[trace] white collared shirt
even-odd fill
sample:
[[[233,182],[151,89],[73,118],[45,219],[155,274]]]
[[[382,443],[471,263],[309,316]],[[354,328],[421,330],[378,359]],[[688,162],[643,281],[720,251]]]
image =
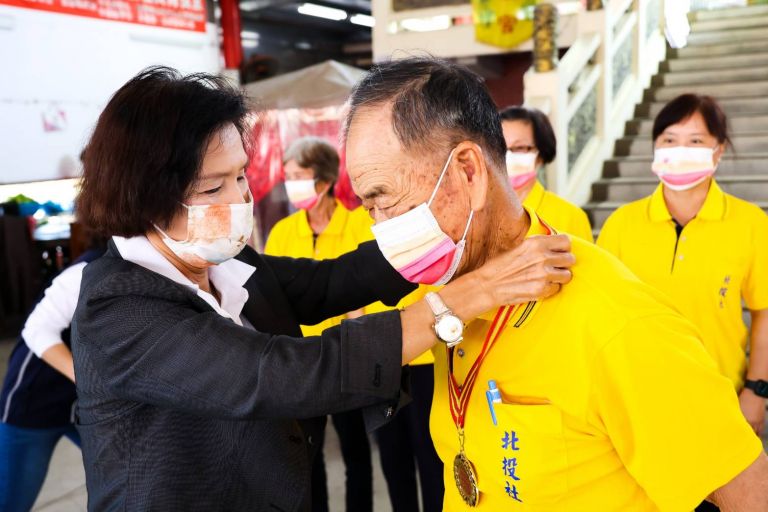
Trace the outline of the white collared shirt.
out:
[[[243,308],[249,297],[248,292],[243,286],[255,271],[255,267],[235,259],[231,259],[209,268],[209,278],[221,296],[221,304],[216,300],[211,293],[205,291],[186,277],[161,253],[143,235],[127,238],[117,236],[111,237],[124,260],[134,263],[191,289],[211,306],[213,310],[225,318],[229,318],[239,325],[251,327],[247,320],[241,316]]]

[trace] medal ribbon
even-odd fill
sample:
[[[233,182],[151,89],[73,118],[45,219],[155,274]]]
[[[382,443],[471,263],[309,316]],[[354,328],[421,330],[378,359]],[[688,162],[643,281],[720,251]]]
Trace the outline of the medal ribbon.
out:
[[[457,429],[463,429],[464,425],[467,406],[481,366],[485,358],[515,312],[519,310],[521,305],[505,306],[499,308],[487,333],[486,338],[479,354],[470,369],[462,386],[458,385],[453,374],[453,363],[452,354],[453,348],[448,349],[449,370],[448,374],[449,404],[452,417]]]
[[[481,366],[485,358],[505,328],[509,321],[521,308],[528,309],[534,302],[511,306],[507,305],[499,308],[489,329],[479,355],[474,362],[469,371],[462,386],[458,385],[453,373],[453,348],[446,348],[449,366],[448,376],[449,404],[451,413],[454,423],[459,431],[463,431],[467,406]],[[555,231],[535,215],[531,215],[531,221],[536,222],[542,227],[546,235],[553,235]]]

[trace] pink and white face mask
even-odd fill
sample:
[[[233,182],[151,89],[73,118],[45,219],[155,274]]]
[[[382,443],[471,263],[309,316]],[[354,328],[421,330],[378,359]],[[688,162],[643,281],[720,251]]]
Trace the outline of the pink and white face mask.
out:
[[[446,283],[452,278],[459,266],[466,244],[466,237],[470,227],[474,212],[470,210],[469,217],[461,240],[456,244],[442,229],[429,208],[440,186],[453,155],[452,150],[429,200],[406,213],[376,224],[372,228],[375,238],[382,253],[392,266],[407,280],[414,283],[441,285]]]
[[[313,208],[317,203],[320,197],[316,191],[314,179],[302,179],[300,180],[286,180],[285,183],[286,192],[289,200],[294,207],[298,209],[309,210]]]
[[[523,188],[536,179],[536,160],[538,156],[538,152],[521,153],[508,150],[505,158],[508,177],[510,185],[516,190]]]
[[[688,190],[703,182],[714,174],[717,166],[714,162],[714,148],[676,146],[672,147],[655,149],[652,170],[660,179],[666,187],[676,191]]]
[[[242,251],[252,233],[254,220],[253,215],[253,199],[248,191],[248,202],[236,204],[183,205],[187,211],[187,238],[182,241],[174,240],[159,228],[155,226],[167,247],[182,260],[191,265],[198,267],[205,267],[219,264],[234,257]]]

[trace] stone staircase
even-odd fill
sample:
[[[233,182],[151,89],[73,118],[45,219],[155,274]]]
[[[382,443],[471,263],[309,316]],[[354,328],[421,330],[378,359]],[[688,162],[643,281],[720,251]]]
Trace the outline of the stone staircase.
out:
[[[651,132],[654,117],[666,102],[685,92],[709,94],[718,99],[730,120],[730,133],[735,149],[727,151],[718,168],[717,179],[725,191],[756,204],[768,211],[768,5],[694,12],[691,16],[691,31],[688,47],[668,51],[668,56],[645,93],[643,103],[637,106],[634,119],[627,123],[624,137],[616,142],[613,158],[605,161],[602,177],[593,185],[591,201],[584,207],[590,217],[596,236],[607,217],[620,205],[650,195],[659,182],[651,172],[653,150]]]

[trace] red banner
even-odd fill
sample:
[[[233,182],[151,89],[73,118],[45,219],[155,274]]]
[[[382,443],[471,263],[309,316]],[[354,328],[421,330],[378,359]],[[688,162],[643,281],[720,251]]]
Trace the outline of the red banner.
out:
[[[5,5],[113,21],[117,21],[166,28],[200,32],[205,32],[206,13],[204,0],[0,0],[0,5]]]
[[[258,120],[253,127],[254,149],[247,174],[254,200],[258,201],[269,193],[275,185],[284,180],[282,161],[283,153],[294,140],[306,136],[313,136],[323,138],[337,148],[340,156],[340,166],[339,177],[334,188],[335,196],[350,210],[360,206],[360,201],[353,192],[345,164],[345,152],[340,140],[341,125],[345,114],[345,106],[332,106],[318,109],[288,109],[263,112],[257,116]]]

